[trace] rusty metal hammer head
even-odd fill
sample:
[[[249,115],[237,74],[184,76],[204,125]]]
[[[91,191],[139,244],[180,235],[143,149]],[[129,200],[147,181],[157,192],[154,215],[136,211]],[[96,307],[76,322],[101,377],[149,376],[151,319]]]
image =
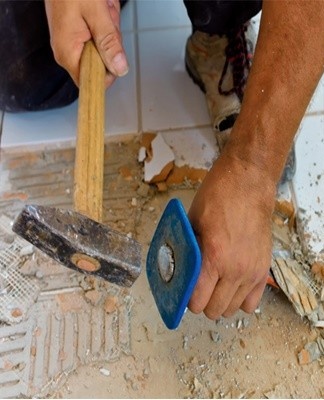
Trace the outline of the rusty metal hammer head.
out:
[[[15,221],[12,230],[57,261],[70,268],[86,273],[96,275],[118,285],[129,287],[135,282],[141,271],[141,245],[133,239],[119,233],[83,215],[73,211],[41,206],[27,205],[23,209]]]

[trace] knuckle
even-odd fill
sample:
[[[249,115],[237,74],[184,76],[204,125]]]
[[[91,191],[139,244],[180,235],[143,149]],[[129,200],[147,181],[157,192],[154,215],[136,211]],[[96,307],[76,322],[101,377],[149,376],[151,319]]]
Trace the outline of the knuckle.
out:
[[[65,64],[66,59],[65,54],[63,50],[64,47],[56,40],[51,40],[51,45],[55,61],[61,66],[64,66]]]
[[[250,305],[249,305],[245,305],[241,307],[241,308],[244,312],[248,314],[252,314],[255,310],[258,307]]]
[[[206,306],[204,310],[203,310],[206,317],[211,320],[215,320],[219,318],[225,310],[226,307],[223,306],[223,304],[216,303],[212,301],[211,300],[207,306]]]
[[[216,311],[218,310],[213,310],[205,309],[204,312],[205,316],[209,319],[211,320],[215,320],[218,319],[221,314]]]
[[[197,301],[193,299],[194,300],[191,300],[188,306],[189,309],[192,313],[197,314],[201,313],[203,310],[203,306]]]
[[[115,30],[109,32],[98,39],[98,46],[101,51],[106,52],[116,47],[120,47],[120,34]]]
[[[188,307],[190,311],[194,314],[200,314],[202,310],[201,309],[201,308],[195,305],[191,305]]]
[[[261,271],[256,268],[250,272],[246,283],[250,286],[254,286],[259,283],[266,280],[268,273],[267,271],[265,275],[262,270]]]
[[[235,309],[236,310],[230,309],[226,310],[222,315],[223,317],[228,318],[233,316],[237,310]]]
[[[233,270],[233,277],[235,281],[239,281],[243,278],[245,273],[247,270],[247,264],[242,262],[238,262]]]
[[[248,300],[246,299],[242,305],[241,308],[243,311],[249,314],[252,314],[256,309],[259,303],[259,299]]]

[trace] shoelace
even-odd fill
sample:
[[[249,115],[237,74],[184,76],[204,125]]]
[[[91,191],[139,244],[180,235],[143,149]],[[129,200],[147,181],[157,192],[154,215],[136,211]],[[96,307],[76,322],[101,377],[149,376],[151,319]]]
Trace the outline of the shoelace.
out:
[[[228,44],[225,50],[226,60],[218,86],[219,93],[223,95],[229,95],[235,92],[242,103],[247,76],[250,69],[252,57],[253,57],[252,51],[248,50],[248,44],[245,35],[247,28],[246,24],[227,35],[228,39]],[[233,88],[229,90],[223,90],[222,87],[225,76],[230,65],[232,66],[233,82]]]

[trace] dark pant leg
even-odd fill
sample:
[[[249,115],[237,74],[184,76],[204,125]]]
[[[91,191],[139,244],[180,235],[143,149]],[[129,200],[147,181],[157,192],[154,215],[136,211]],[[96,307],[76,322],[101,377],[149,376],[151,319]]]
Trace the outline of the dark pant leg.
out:
[[[43,1],[25,1],[1,0],[0,5],[0,109],[13,112],[24,111],[44,110],[64,106],[74,101],[78,95],[78,90],[67,72],[56,63],[51,49],[48,26]]]
[[[258,13],[262,7],[262,0],[184,0],[184,3],[187,9],[188,15],[192,23],[193,31],[197,30],[211,34],[225,34],[239,27]]]

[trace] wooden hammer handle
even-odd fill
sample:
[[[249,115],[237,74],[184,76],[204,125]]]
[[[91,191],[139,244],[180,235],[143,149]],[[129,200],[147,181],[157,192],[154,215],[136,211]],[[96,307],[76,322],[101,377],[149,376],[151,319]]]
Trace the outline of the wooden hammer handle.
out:
[[[92,219],[101,222],[102,218],[104,159],[104,127],[105,97],[105,67],[101,58],[93,42],[90,41],[86,43],[82,54],[80,68],[80,83],[78,117],[78,126],[76,146],[75,168],[74,175],[74,204],[75,210]]]

